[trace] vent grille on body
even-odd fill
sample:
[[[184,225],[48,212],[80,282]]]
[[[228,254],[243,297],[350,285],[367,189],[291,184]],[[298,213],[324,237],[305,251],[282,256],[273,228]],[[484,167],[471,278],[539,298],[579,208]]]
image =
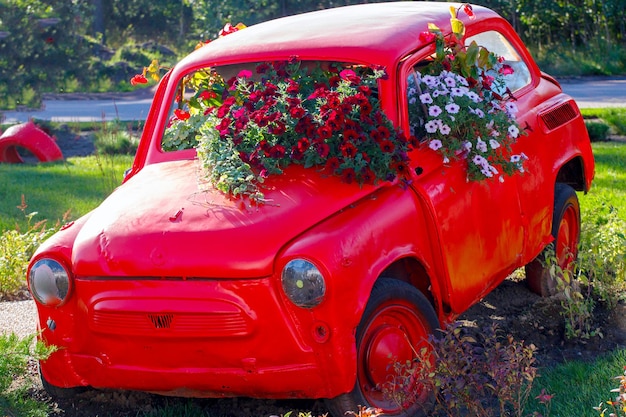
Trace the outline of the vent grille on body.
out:
[[[553,130],[564,124],[577,117],[577,113],[570,102],[566,102],[546,112],[541,114],[541,118],[549,130]]]

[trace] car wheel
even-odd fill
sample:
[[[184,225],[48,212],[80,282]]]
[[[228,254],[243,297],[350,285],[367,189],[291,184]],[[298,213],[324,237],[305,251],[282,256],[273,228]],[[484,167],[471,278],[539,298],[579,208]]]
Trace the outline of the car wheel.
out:
[[[45,391],[54,399],[69,399],[74,397],[77,395],[88,391],[88,387],[80,387],[64,388],[58,387],[49,383],[42,374],[41,369],[39,369],[39,374],[42,385]]]
[[[352,391],[326,401],[329,411],[336,417],[341,417],[350,412],[358,413],[359,406],[380,408],[386,415],[399,416],[419,416],[429,408],[433,398],[432,394],[423,390],[419,393],[419,386],[411,389],[418,390],[416,398],[409,403],[401,405],[390,398],[383,387],[392,375],[393,370],[391,366],[394,359],[401,363],[414,360],[416,354],[426,342],[429,335],[439,327],[437,316],[431,304],[423,294],[407,283],[393,279],[381,278],[375,284],[356,333],[357,361],[357,372],[355,386]]]
[[[541,296],[550,296],[558,293],[556,280],[551,276],[547,258],[551,254],[556,257],[558,264],[562,270],[572,270],[575,260],[577,259],[581,225],[579,201],[573,188],[565,184],[557,183],[555,190],[555,198],[552,229],[554,240],[541,254],[525,267],[527,284],[530,290]]]

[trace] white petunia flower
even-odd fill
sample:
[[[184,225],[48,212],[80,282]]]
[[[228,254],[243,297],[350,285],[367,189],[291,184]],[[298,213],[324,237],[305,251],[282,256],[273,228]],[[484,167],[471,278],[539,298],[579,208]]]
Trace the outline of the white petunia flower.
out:
[[[490,139],[489,142],[491,149],[496,149],[500,147],[500,143],[498,141],[494,139]]]
[[[467,97],[475,103],[478,103],[482,101],[481,97],[476,93],[472,91],[469,91],[466,95]]]
[[[462,89],[458,87],[453,87],[455,88],[451,88],[451,96],[456,97],[461,97],[465,94],[464,93]]]
[[[509,136],[510,136],[515,139],[516,138],[517,138],[519,134],[519,130],[516,125],[511,125],[510,127],[509,125],[508,132]]]
[[[447,135],[450,133],[451,129],[448,125],[444,124],[439,127],[439,130],[442,134]]]
[[[518,112],[518,108],[515,103],[511,102],[507,102],[505,105],[506,112],[511,116],[513,116]]]
[[[429,148],[435,151],[441,148],[442,148],[443,145],[441,141],[436,139],[432,140],[431,140],[428,146],[429,146]]]
[[[429,87],[433,88],[436,87],[439,82],[437,78],[431,75],[424,75],[421,80]]]
[[[446,111],[450,114],[456,114],[459,112],[460,108],[460,107],[458,104],[454,103],[450,103],[445,106]]]
[[[486,153],[488,149],[487,147],[487,143],[484,141],[479,137],[477,138],[476,149],[479,151],[483,153]]]
[[[433,117],[437,117],[438,116],[442,113],[442,109],[438,106],[436,105],[432,105],[434,106],[430,106],[428,110],[429,110],[429,116]]]
[[[433,103],[433,100],[430,94],[428,93],[424,93],[419,96],[420,100],[423,104],[429,104]]]
[[[444,78],[444,83],[449,87],[454,87],[458,84],[457,83],[454,77],[450,76],[448,76]]]
[[[427,132],[429,133],[433,133],[437,132],[439,125],[439,123],[435,120],[429,120],[431,121],[427,122],[424,126]]]

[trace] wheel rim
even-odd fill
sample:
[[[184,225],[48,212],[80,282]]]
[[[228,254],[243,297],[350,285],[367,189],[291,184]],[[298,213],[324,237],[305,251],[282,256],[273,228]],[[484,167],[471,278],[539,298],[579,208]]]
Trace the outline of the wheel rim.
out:
[[[399,404],[388,396],[384,390],[385,384],[390,382],[393,372],[392,364],[395,359],[402,364],[412,361],[425,344],[430,330],[424,325],[422,317],[415,311],[415,307],[410,304],[396,300],[382,304],[372,315],[363,333],[358,353],[358,384],[361,392],[369,405],[382,409],[384,413],[395,414],[402,410],[406,404]],[[413,385],[410,390],[418,393],[416,399],[420,397],[419,387]]]
[[[572,267],[577,254],[579,237],[579,228],[578,213],[572,205],[569,205],[565,210],[560,223],[556,240],[556,255],[559,266],[564,270]]]

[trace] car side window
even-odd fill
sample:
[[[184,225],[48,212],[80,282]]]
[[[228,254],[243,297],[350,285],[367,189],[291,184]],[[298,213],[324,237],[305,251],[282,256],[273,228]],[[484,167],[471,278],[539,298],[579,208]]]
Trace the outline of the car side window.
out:
[[[513,73],[504,76],[505,83],[512,93],[528,85],[531,81],[531,76],[528,67],[516,50],[503,35],[496,31],[486,31],[466,38],[465,44],[468,45],[474,41],[479,45],[496,54],[504,59],[503,63],[507,64],[513,68]]]

